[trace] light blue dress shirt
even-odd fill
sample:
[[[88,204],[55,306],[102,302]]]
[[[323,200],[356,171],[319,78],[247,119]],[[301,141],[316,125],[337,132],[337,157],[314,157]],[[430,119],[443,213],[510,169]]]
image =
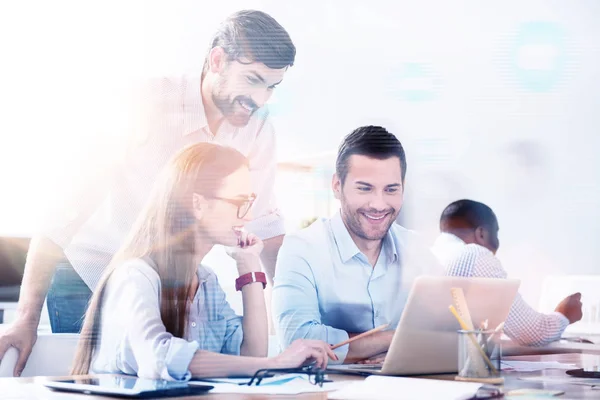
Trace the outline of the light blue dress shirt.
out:
[[[316,339],[335,344],[348,339],[348,333],[360,333],[384,324],[390,324],[390,329],[395,329],[399,322],[413,279],[422,274],[442,275],[443,271],[436,259],[414,232],[393,223],[384,239],[380,255],[375,266],[370,265],[367,258],[357,247],[344,224],[339,211],[330,219],[318,220],[303,230],[286,236],[278,256],[272,300],[273,313],[279,343],[284,349],[297,339]],[[347,355],[349,345],[336,349],[336,354],[342,363]]]
[[[189,305],[188,323],[185,338],[175,337],[167,332],[160,315],[160,294],[161,282],[158,274],[144,259],[134,259],[128,261],[113,272],[105,289],[102,306],[100,342],[94,353],[91,368],[92,373],[123,373],[151,379],[186,380],[191,377],[188,367],[197,350],[202,350],[239,356],[243,338],[242,317],[236,315],[229,305],[213,271],[203,266],[199,267],[197,271],[199,286],[194,298]]]

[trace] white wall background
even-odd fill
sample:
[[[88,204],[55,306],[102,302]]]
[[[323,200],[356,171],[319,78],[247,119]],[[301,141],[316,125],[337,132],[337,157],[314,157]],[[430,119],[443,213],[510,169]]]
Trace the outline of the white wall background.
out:
[[[523,279],[522,289],[529,301],[538,297],[542,275],[567,273],[588,274],[599,270],[600,163],[596,156],[600,142],[600,2],[593,0],[559,1],[369,1],[305,0],[301,1],[238,1],[24,2],[0,6],[0,33],[2,43],[0,142],[0,233],[29,232],[35,225],[46,203],[78,173],[76,162],[87,154],[81,151],[98,133],[102,122],[89,117],[104,99],[116,96],[114,87],[129,79],[162,74],[199,73],[210,35],[225,15],[242,8],[256,8],[269,12],[288,30],[298,49],[297,61],[274,96],[271,107],[279,137],[279,159],[290,160],[334,150],[343,136],[361,124],[372,123],[387,126],[405,143],[409,164],[405,224],[423,231],[430,239],[436,232],[438,215],[447,203],[463,196],[486,202],[498,213],[501,229],[501,257],[510,275]]]

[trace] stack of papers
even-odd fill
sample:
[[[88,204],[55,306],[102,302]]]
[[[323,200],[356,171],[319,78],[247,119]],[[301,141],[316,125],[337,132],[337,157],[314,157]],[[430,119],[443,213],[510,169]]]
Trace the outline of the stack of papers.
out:
[[[369,376],[364,381],[354,382],[335,392],[328,394],[328,399],[349,400],[369,399],[382,400],[395,400],[400,399],[407,400],[440,399],[462,400],[472,398],[479,390],[484,385],[479,383],[461,382],[438,380],[414,378],[379,376]]]
[[[577,368],[575,364],[566,364],[555,361],[547,362],[540,362],[518,361],[510,361],[502,360],[501,365],[501,369],[507,371],[525,372],[529,372],[540,371],[548,369],[555,369],[568,370]]]
[[[282,374],[269,378],[264,378],[259,386],[253,385],[248,387],[249,378],[233,379],[212,379],[187,382],[191,385],[198,384],[215,386],[209,393],[233,393],[256,394],[266,394],[295,395],[304,393],[336,391],[346,386],[351,382],[325,382],[322,387],[310,383],[306,374]]]

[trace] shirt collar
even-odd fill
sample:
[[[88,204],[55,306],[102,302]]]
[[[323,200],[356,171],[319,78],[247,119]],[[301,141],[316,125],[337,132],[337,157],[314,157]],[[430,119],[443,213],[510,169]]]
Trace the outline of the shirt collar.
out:
[[[184,136],[202,129],[208,126],[208,122],[206,116],[201,94],[201,77],[191,78],[185,77],[183,81],[183,102],[182,109],[184,121],[184,129],[183,134]]]
[[[393,240],[392,233],[392,228],[391,226],[383,240],[382,249],[386,252],[388,263],[395,262],[398,260],[398,251],[395,240]]]
[[[202,265],[200,265],[197,269],[196,273],[199,280],[199,284],[202,284],[208,281],[209,276],[210,278],[211,272],[207,268]]]
[[[332,230],[340,257],[343,263],[345,263],[361,252],[352,238],[341,216],[341,211],[338,211],[331,219],[331,226]],[[391,234],[391,228],[386,234],[383,240],[382,247],[382,251],[386,254],[388,262],[395,262],[398,258],[398,252]]]
[[[466,244],[464,241],[454,234],[443,232],[438,237],[431,248],[431,250],[441,263],[444,264],[462,249]]]

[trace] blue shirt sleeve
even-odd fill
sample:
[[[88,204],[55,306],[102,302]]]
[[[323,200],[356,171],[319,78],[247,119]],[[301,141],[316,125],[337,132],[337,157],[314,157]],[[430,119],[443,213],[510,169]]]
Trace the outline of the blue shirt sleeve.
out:
[[[272,298],[272,307],[275,326],[279,342],[282,347],[286,349],[295,339],[308,339],[321,340],[332,345],[348,339],[348,335],[346,331],[322,324],[319,308],[318,294],[315,276],[311,267],[305,256],[311,253],[298,238],[286,237],[278,255]],[[345,345],[334,351],[339,358],[339,362],[343,362],[347,354],[349,345]],[[333,282],[321,282],[321,284],[336,284]]]
[[[220,352],[224,354],[235,355],[240,355],[241,345],[243,340],[242,317],[237,315],[226,300],[226,295],[219,283],[217,277],[213,274],[208,282],[210,286],[209,292],[214,296],[215,314],[224,319],[225,321],[225,331],[223,344]]]

